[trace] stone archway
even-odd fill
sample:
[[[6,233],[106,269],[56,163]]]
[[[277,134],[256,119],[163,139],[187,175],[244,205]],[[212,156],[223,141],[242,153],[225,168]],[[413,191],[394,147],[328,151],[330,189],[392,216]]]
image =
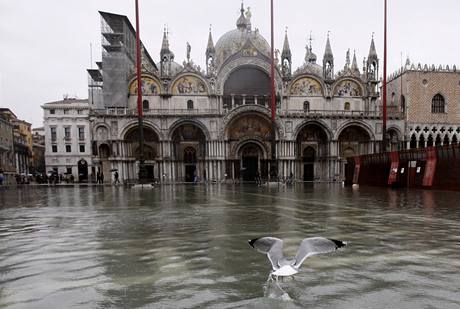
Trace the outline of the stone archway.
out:
[[[232,176],[233,179],[254,180],[254,175],[255,171],[259,172],[262,178],[267,179],[271,171],[276,174],[276,160],[272,160],[272,153],[273,147],[272,143],[274,135],[272,123],[266,117],[257,113],[246,113],[232,119],[226,128],[226,135],[230,151],[226,166],[227,166],[227,174]],[[245,173],[250,176],[244,176],[243,170],[249,167],[251,171]],[[257,159],[254,159],[256,151],[258,152]],[[249,155],[251,148],[253,155]]]
[[[330,151],[328,133],[322,126],[316,123],[307,123],[298,131],[296,139],[297,174],[296,177],[305,181],[313,181],[319,179],[329,179],[329,165],[328,160]]]
[[[146,126],[143,128],[144,144],[144,153],[143,157],[145,165],[146,179],[150,180],[154,180],[156,177],[156,170],[155,168],[156,160],[159,155],[159,147],[160,143],[158,134],[152,129]],[[129,168],[133,174],[138,174],[133,171],[137,168],[134,166],[135,162],[140,160],[141,150],[139,140],[139,128],[136,126],[131,128],[125,133],[123,137],[124,141],[124,152],[126,157],[136,160],[131,162]]]
[[[264,152],[260,144],[250,141],[248,141],[239,147],[238,156],[240,159],[240,176],[243,181],[257,181],[257,177],[260,177],[261,173],[260,169],[261,169],[262,164],[261,164],[264,159]]]
[[[206,180],[206,171],[205,167],[206,151],[206,136],[202,129],[196,124],[189,122],[178,125],[171,133],[172,145],[172,158],[174,167],[175,179],[186,182],[195,182],[199,180]]]
[[[343,129],[338,137],[339,151],[339,156],[342,158],[346,158],[347,153],[344,151],[347,149],[352,149],[356,155],[367,154],[372,152],[371,146],[372,146],[370,134],[366,130],[359,126],[355,125],[349,125]]]

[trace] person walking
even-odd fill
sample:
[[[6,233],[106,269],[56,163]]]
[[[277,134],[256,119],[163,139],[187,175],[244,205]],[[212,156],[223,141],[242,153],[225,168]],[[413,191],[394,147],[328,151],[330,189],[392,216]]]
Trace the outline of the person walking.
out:
[[[100,172],[98,169],[96,176],[96,184],[99,184],[100,182]]]
[[[118,171],[115,171],[114,176],[115,179],[114,184],[118,184],[116,183],[120,184],[119,178],[119,174]]]

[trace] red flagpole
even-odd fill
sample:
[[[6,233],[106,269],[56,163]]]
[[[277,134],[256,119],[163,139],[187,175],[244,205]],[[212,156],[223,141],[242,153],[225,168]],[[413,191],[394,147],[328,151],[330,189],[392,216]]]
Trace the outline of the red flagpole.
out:
[[[273,4],[273,0],[271,0],[271,116],[273,124],[275,121],[276,99],[275,88],[275,76],[274,51],[274,21]]]
[[[143,120],[142,97],[142,91],[141,68],[141,52],[140,39],[139,16],[139,11],[138,0],[135,0],[136,20],[136,59],[137,81],[137,107],[138,115],[139,137],[139,146],[140,150],[139,159],[139,180],[142,181],[144,177],[144,147]]]
[[[386,152],[387,148],[386,149],[387,143],[386,137],[387,119],[387,0],[384,0],[384,52],[383,75],[383,90],[382,88],[383,94],[383,120],[382,133],[383,137],[382,140],[383,152]]]

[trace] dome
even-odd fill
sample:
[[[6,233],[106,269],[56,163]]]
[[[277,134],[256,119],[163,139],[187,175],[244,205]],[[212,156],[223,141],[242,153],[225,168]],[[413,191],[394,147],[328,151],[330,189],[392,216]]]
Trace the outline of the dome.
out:
[[[257,51],[260,52],[269,58],[271,52],[270,46],[263,36],[259,34],[258,30],[252,31],[249,29],[235,29],[224,34],[217,42],[215,47],[216,55],[216,64],[219,68],[229,57],[235,54],[241,50],[245,45],[248,41],[258,50],[253,52],[253,56],[257,56]]]
[[[168,72],[168,75],[173,76],[182,71],[183,69],[183,67],[179,64],[173,61],[170,62],[170,68],[169,66],[166,68],[167,70],[170,69],[170,72]],[[158,64],[157,62],[157,67],[158,67],[160,72],[162,72],[162,68],[163,62],[159,62]]]
[[[306,62],[294,72],[294,75],[306,74],[310,74],[315,75],[319,77],[322,77],[323,73],[323,68],[319,65],[315,63],[311,62]]]

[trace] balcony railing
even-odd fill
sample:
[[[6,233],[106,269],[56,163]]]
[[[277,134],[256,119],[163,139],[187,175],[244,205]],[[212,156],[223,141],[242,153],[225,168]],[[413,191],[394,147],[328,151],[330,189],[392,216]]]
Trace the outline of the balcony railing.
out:
[[[218,115],[219,113],[218,109],[151,109],[147,110],[143,110],[143,115],[147,116],[174,115]],[[95,115],[125,116],[137,116],[138,112],[137,109],[133,109],[121,108],[113,109],[110,108],[106,109],[95,109],[91,111]]]
[[[378,111],[367,111],[345,110],[290,110],[286,111],[284,110],[282,111],[278,111],[278,115],[286,117],[313,118],[328,118],[332,117],[349,118],[382,118],[382,112]],[[403,115],[401,112],[388,112],[388,118],[393,119],[402,119]]]

